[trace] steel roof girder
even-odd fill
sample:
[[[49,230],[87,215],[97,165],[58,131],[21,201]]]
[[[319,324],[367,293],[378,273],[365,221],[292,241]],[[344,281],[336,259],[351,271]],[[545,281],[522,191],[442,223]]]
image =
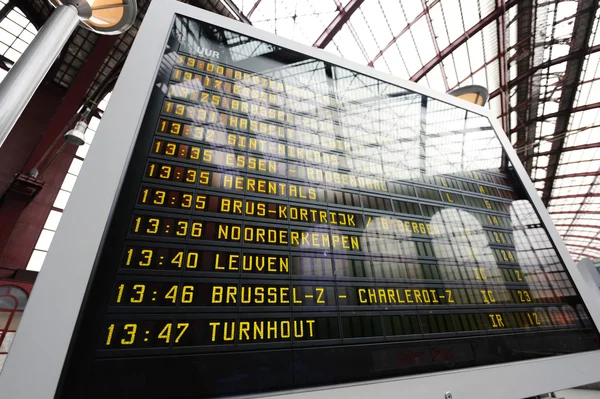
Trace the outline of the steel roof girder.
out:
[[[352,15],[362,4],[365,0],[351,0],[342,8],[337,7],[339,11],[330,24],[327,26],[313,45],[313,47],[324,48],[328,45],[342,28]]]
[[[553,152],[549,157],[547,168],[547,176],[544,182],[544,186],[542,194],[542,201],[547,206],[550,200],[554,184],[554,177],[558,168],[560,158],[565,141],[565,133],[568,129],[569,120],[572,113],[579,81],[581,80],[582,71],[585,55],[567,61],[559,106],[559,111],[566,111],[557,118],[554,135],[556,139],[552,143],[551,149]],[[571,44],[570,52],[578,52],[587,50],[590,37],[593,29],[595,18],[598,7],[598,0],[579,0],[577,12],[578,14],[574,23],[573,38]]]
[[[488,25],[497,19],[500,14],[503,13],[519,3],[519,0],[507,0],[505,10],[497,7],[489,14],[486,16],[451,43],[432,59],[428,62],[409,79],[416,82],[422,78],[456,49],[466,42],[471,37],[482,30]]]

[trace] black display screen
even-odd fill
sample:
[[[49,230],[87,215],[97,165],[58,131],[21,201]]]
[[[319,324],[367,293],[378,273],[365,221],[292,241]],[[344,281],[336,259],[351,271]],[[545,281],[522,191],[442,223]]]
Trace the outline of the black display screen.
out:
[[[379,80],[186,17],[176,17],[127,173],[105,236],[58,394],[75,397],[207,397],[268,392],[477,366],[593,350],[598,348],[595,328],[547,232],[486,117]]]

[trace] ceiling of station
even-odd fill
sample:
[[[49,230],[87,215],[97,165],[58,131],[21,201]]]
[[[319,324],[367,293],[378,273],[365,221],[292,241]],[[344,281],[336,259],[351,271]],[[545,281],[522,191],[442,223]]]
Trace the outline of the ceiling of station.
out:
[[[291,0],[232,0],[241,12],[254,26],[302,43],[319,47],[348,59],[444,92],[464,85],[477,84],[488,88],[490,95],[489,106],[507,132],[574,258],[600,257],[600,52],[599,13],[597,1],[499,0]]]
[[[345,58],[444,92],[462,86],[473,84],[485,86],[490,92],[489,106],[507,132],[575,260],[585,257],[600,258],[600,33],[598,29],[600,14],[597,0],[264,0],[189,0],[185,2],[249,23],[259,28],[302,43],[319,47]],[[112,86],[150,0],[137,0],[140,12],[133,28],[119,36],[88,93],[88,98],[101,98]],[[98,38],[94,33],[78,28],[51,72],[56,83],[68,89]],[[18,5],[38,29],[52,10],[46,0],[23,0]]]

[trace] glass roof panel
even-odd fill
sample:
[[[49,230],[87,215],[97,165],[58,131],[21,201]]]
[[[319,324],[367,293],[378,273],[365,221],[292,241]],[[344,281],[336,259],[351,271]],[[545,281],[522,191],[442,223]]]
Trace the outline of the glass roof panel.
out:
[[[422,19],[417,20],[411,28],[411,33],[415,41],[418,42],[418,51],[421,62],[420,67],[431,59],[437,55],[435,49],[429,26],[425,18],[420,18]]]
[[[396,43],[387,51],[386,51],[384,56],[390,69],[390,73],[396,76],[406,79],[410,78],[410,74],[407,68],[402,55],[400,51],[397,43]]]
[[[529,140],[517,153],[533,157],[530,167],[535,186],[542,195],[548,172],[552,167],[549,161],[551,152],[561,154],[549,201],[553,219],[563,225],[590,223],[600,232],[600,218],[593,213],[577,213],[589,207],[598,207],[598,197],[561,198],[570,195],[600,194],[600,181],[597,177],[600,157],[600,109],[593,109],[592,105],[600,102],[600,10],[593,9],[593,18],[589,19],[591,53],[573,52],[573,28],[585,29],[576,23],[590,10],[580,10],[581,2],[533,0],[533,12],[519,12],[522,2],[514,4],[505,1],[504,28],[499,30],[496,19],[486,26],[476,25],[497,8],[498,0],[365,0],[333,37],[326,50],[362,64],[372,64],[375,68],[405,79],[410,78],[441,52],[445,57],[421,76],[420,83],[440,91],[451,88],[472,84],[482,84],[493,94],[488,103],[494,115],[500,116],[502,109],[508,109],[510,130],[522,125],[531,126]],[[312,44],[350,0],[261,0],[250,16],[251,22],[256,26],[306,44]],[[579,65],[582,70],[576,92],[565,86],[565,80],[573,65]],[[247,16],[256,4],[256,0],[232,0]],[[449,50],[450,46],[469,29],[473,30],[467,40]],[[570,247],[576,258],[592,254],[584,248]],[[504,58],[506,63],[501,66],[499,33],[504,35]],[[569,117],[565,131],[557,131],[564,116]],[[506,71],[507,87],[501,88],[502,71]],[[575,234],[570,229],[561,227],[562,234]],[[564,103],[573,104],[564,111],[558,106]],[[516,143],[516,133],[509,136],[511,143]],[[507,92],[506,96],[499,95],[502,88]],[[519,30],[520,25],[532,28]]]
[[[390,23],[392,35],[395,37],[407,26],[408,22],[406,18],[402,7],[401,2],[395,1],[378,1],[378,3],[389,22]],[[361,8],[365,6],[364,2]]]
[[[373,67],[378,70],[388,73],[392,73],[391,72],[389,65],[390,65],[387,60],[388,55],[392,53],[391,52],[387,52],[389,53],[383,55],[374,62]],[[396,76],[402,76],[397,73],[393,74]],[[401,77],[406,77],[407,75],[407,71],[404,76]]]
[[[482,69],[481,71],[475,72],[472,78],[472,84],[479,85],[485,87],[489,87],[488,80],[487,72],[486,69]]]
[[[403,57],[404,63],[409,74],[411,76],[417,72],[423,64],[420,58],[419,53],[415,45],[415,42],[411,34],[405,34],[400,36],[396,42],[396,46],[404,56]]]
[[[454,54],[450,54],[441,64],[446,72],[447,79],[450,87],[456,87],[459,83],[458,77],[456,72],[454,58]]]
[[[469,28],[474,25],[479,21],[481,16],[479,10],[479,0],[460,0],[460,15],[463,21],[464,27]]]
[[[496,97],[491,99],[490,102],[490,108],[492,111],[494,115],[500,115],[501,113],[501,100],[499,96]]]
[[[590,37],[589,46],[594,46],[600,44],[600,32],[599,34],[598,29],[600,18],[600,11],[599,9],[596,13],[596,17],[594,23],[592,33]]]
[[[385,20],[379,21],[371,20],[371,23],[368,23],[364,16],[362,8],[351,17],[349,24],[354,31],[368,33],[366,34],[358,34],[358,41],[361,48],[363,48],[367,56],[367,62],[374,58],[384,44],[380,44],[376,39],[376,36],[381,37],[382,34],[377,32],[382,32],[389,33],[389,30],[386,26]]]
[[[479,1],[480,7],[480,16],[485,16],[491,13],[496,7],[497,1],[495,0],[481,0]]]
[[[578,96],[575,103],[575,107],[578,107],[593,103],[600,102],[600,95],[599,91],[600,87],[600,81],[591,79],[583,82],[579,87],[579,91]],[[597,72],[598,66],[594,67],[594,74],[598,73]]]
[[[333,46],[337,48],[342,57],[355,62],[362,64],[368,63],[367,56],[359,41],[357,41],[356,34],[352,32],[348,25],[344,25],[332,41],[326,48],[327,51]]]
[[[482,50],[483,37],[481,32],[479,32],[472,36],[467,42],[468,49],[469,53],[469,58],[470,62],[473,67],[479,67],[485,63],[484,57],[486,56]]]
[[[441,2],[439,2],[432,7],[429,11],[430,18],[431,18],[435,33],[437,42],[440,49],[446,48],[450,43],[450,42],[443,12]]]
[[[401,7],[403,10],[407,21],[412,21],[423,9],[421,2],[417,1],[405,2],[407,1],[401,1],[400,3]]]
[[[469,76],[472,72],[467,47],[467,43],[463,44],[454,51],[453,56],[456,71],[459,81],[461,81]]]
[[[461,12],[459,5],[459,0],[444,0],[441,4],[442,10],[444,17],[445,26],[447,31],[449,41],[452,42],[456,40],[460,35],[464,33],[465,29],[462,19]]]
[[[444,89],[444,82],[441,70],[441,66],[439,65],[435,67],[434,67],[432,71],[426,76],[428,83],[429,87],[433,88],[439,91],[443,91]]]
[[[394,3],[392,2],[369,2],[367,1],[360,7],[359,12],[354,14],[351,18],[352,23],[354,23],[353,19],[359,15],[364,19],[368,29],[371,32],[374,44],[372,47],[367,47],[368,52],[374,56],[377,52],[393,39],[392,28],[389,18],[394,14],[385,14],[382,3]],[[393,18],[394,25],[396,22],[395,18]],[[356,25],[355,29],[359,29]],[[370,35],[364,35],[367,37]]]

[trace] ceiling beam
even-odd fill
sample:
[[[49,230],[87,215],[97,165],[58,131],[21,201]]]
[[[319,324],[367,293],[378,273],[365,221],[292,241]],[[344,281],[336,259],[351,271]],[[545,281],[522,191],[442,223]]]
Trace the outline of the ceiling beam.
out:
[[[583,194],[575,194],[558,196],[554,196],[551,198],[552,200],[563,199],[575,198],[594,197],[600,197],[600,193],[585,193]],[[558,206],[562,206],[564,205],[560,205]]]
[[[594,177],[593,182],[592,180],[591,184],[587,185],[587,192],[583,199],[579,201],[579,203],[577,206],[577,212],[583,209],[584,205],[595,205],[588,202],[587,202],[589,197],[595,197],[596,195],[592,191],[593,188],[596,187],[596,183],[598,182],[598,177],[600,176],[600,172],[599,175]],[[568,228],[565,235],[569,235],[571,228]],[[596,232],[596,237],[598,234],[598,232]]]
[[[596,236],[591,236],[593,237],[587,236],[577,235],[569,234],[561,235],[561,237],[565,238],[566,237],[576,238],[587,239],[594,241],[599,241],[600,239],[600,237]]]
[[[561,189],[579,188],[580,188],[583,186],[580,184],[573,184],[569,185],[561,186]],[[600,216],[600,213],[599,214]]]
[[[561,175],[549,175],[548,172],[546,177],[541,179],[536,179],[532,181],[535,182],[545,181],[549,179],[553,180],[560,179],[579,177],[581,177],[600,176],[600,170],[592,172],[584,172],[576,173]],[[556,172],[556,170],[553,171]],[[547,203],[546,206],[548,206]]]
[[[595,259],[596,258],[587,254],[585,254],[581,252],[569,251],[570,254],[575,257],[586,258],[584,257],[593,258]]]
[[[339,12],[321,34],[312,46],[324,49],[333,39],[337,33],[341,30],[343,26],[350,18],[355,11],[360,7],[364,0],[351,0],[342,8],[338,7]]]
[[[555,224],[555,226],[560,227],[570,227],[583,228],[600,229],[600,225],[590,225],[572,224]]]
[[[583,66],[585,59],[585,55],[567,61],[565,73],[562,79],[562,89],[561,98],[559,104],[559,111],[566,111],[565,113],[557,117],[554,135],[555,139],[552,143],[552,148],[553,152],[549,157],[546,177],[542,194],[542,202],[547,206],[550,200],[552,191],[554,186],[554,177],[558,168],[560,158],[565,141],[565,134],[568,130],[569,120],[572,113],[578,86],[581,79]],[[598,8],[598,0],[580,0],[578,4],[577,15],[573,25],[574,26],[570,52],[582,52],[586,53],[589,48],[589,42],[594,24],[596,12]]]
[[[459,87],[465,82],[471,78],[476,74],[485,68],[493,63],[498,61],[499,57],[497,56],[496,56],[486,62],[481,66],[476,69],[464,78],[457,83],[457,84],[450,88],[452,90]]]
[[[242,12],[232,0],[220,0],[221,4],[231,13],[238,19],[242,22],[246,23],[251,25],[251,22],[248,17],[245,16]]]
[[[600,252],[600,248],[595,248],[587,246],[585,246],[574,244],[569,244],[565,242],[565,245],[568,247],[573,247],[586,249],[591,250],[596,252]]]
[[[492,22],[496,20],[501,13],[503,13],[520,2],[517,0],[507,0],[505,9],[501,9],[497,7],[489,14],[461,35],[454,41],[441,51],[410,78],[411,81],[417,82],[422,78],[436,66],[442,62],[446,57],[463,44],[471,37],[479,32]]]
[[[46,19],[43,16],[43,11],[39,11],[35,10],[31,3],[27,1],[11,1],[3,8],[10,7],[6,10],[10,11],[14,5],[16,6],[22,11],[37,30],[41,29]],[[50,14],[54,9],[52,7]]]
[[[595,142],[597,143],[592,143],[575,146],[567,147],[562,149],[562,152],[581,150],[587,149],[591,149],[600,147],[600,142]],[[556,152],[551,150],[550,151],[540,152],[536,154],[532,155],[535,156],[543,156],[550,155]]]
[[[434,31],[432,19],[427,5],[426,0],[421,0],[426,19],[433,44],[436,55],[440,55],[440,50],[437,41],[435,31]],[[448,79],[444,68],[440,68],[441,73],[444,84],[445,91],[448,92],[449,88]]]
[[[0,21],[1,21],[12,11],[15,6],[15,0],[9,0],[0,10]],[[20,10],[25,14],[27,18],[31,21],[31,18],[29,18],[28,12],[24,10]],[[39,27],[35,27],[38,28],[39,30]]]
[[[525,123],[517,125],[515,128],[511,129],[511,133],[522,127],[530,125],[536,122],[543,121],[551,118],[558,117],[568,114],[594,109],[600,107],[600,101],[595,103],[587,104],[577,107],[573,107],[569,109],[559,109],[559,111],[547,114],[537,116],[526,121]],[[545,138],[548,139],[548,137]]]
[[[504,10],[498,17],[497,31],[498,43],[498,55],[500,88],[499,86],[501,101],[501,124],[505,133],[508,134],[509,128],[508,109],[509,105],[507,93],[507,71],[508,67],[506,61],[506,45],[505,41],[506,37],[506,29],[504,16],[505,16],[506,5],[505,0],[497,0],[496,5],[498,9]]]
[[[94,46],[91,50],[85,62],[72,83],[49,124],[46,126],[37,145],[30,155],[26,163],[22,169],[22,174],[29,174],[34,168],[42,172],[48,164],[52,162],[51,157],[46,158],[45,156],[56,144],[58,138],[74,125],[76,121],[74,117],[85,98],[87,92],[97,74],[100,70],[104,61],[117,41],[119,36],[114,35],[106,36],[102,35],[98,39]],[[41,224],[38,229],[41,233]]]
[[[396,35],[392,39],[384,48],[380,50],[376,56],[368,63],[368,67],[369,66],[373,67],[375,61],[377,61],[384,53],[386,51],[404,34],[409,31],[411,27],[429,12],[429,9],[433,8],[436,4],[440,2],[440,0],[434,0],[428,4],[426,8],[425,8],[409,23]]]
[[[551,214],[583,214],[598,215],[598,212],[596,211],[553,211],[549,210],[547,211]]]
[[[516,54],[520,54],[516,60],[517,74],[521,74],[531,69],[535,55],[541,51],[533,46],[536,37],[532,34],[532,27],[539,11],[534,8],[533,0],[524,0],[519,6],[517,20],[517,39]],[[516,134],[516,141],[514,147],[519,149],[518,154],[519,158],[523,164],[528,175],[531,175],[533,164],[532,160],[527,158],[533,151],[532,145],[535,140],[535,126],[523,125],[507,132],[509,137],[514,133]],[[529,79],[518,82],[516,90],[517,103],[526,105],[515,110],[519,121],[526,121],[537,114],[537,105],[539,101],[538,96],[533,95],[533,82]],[[506,92],[500,91],[501,96]]]
[[[261,0],[256,0],[256,1],[252,7],[249,11],[247,17],[250,18],[258,6],[261,2]]]
[[[586,50],[570,53],[564,56],[553,59],[532,67],[531,69],[523,73],[518,75],[513,79],[508,82],[508,87],[509,89],[513,87],[521,81],[528,78],[534,74],[539,70],[548,68],[576,58],[594,53],[600,51],[600,45],[596,45],[592,47],[590,47]],[[498,89],[489,94],[491,99],[501,94],[499,89]]]

